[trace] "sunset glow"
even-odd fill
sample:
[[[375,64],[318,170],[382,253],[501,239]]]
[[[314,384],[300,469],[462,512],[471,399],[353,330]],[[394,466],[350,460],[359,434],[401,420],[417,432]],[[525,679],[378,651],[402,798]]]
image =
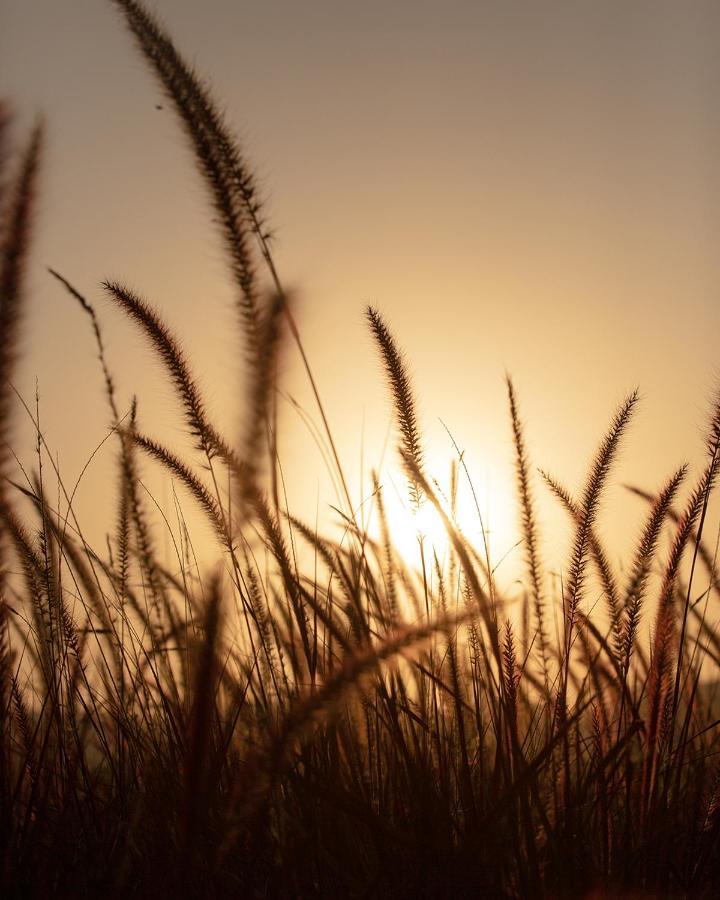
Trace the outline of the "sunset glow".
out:
[[[720,333],[720,2],[577,3],[570,0],[363,0],[27,0],[2,4],[0,124],[0,898],[298,898],[580,900],[715,898],[720,882],[720,371],[717,352]]]
[[[517,576],[520,557],[517,552],[517,502],[513,492],[513,486],[497,481],[493,484],[487,478],[484,482],[468,484],[465,473],[461,469],[453,513],[448,484],[434,485],[443,510],[461,537],[480,552],[484,560],[488,552],[492,568],[499,566],[498,577],[509,584],[513,572]],[[401,472],[389,473],[383,495],[389,527],[397,551],[401,553],[411,567],[418,568],[421,564],[419,543],[421,539],[431,566],[435,555],[442,561],[451,543],[442,518],[431,501],[425,497],[419,508],[415,508],[406,496],[406,484]],[[434,471],[448,468],[437,466]]]

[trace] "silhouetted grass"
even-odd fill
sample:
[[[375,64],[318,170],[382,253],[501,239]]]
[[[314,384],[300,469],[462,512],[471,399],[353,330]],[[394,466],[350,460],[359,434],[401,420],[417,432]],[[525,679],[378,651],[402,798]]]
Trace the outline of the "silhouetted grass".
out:
[[[1,210],[0,279],[0,888],[7,897],[200,897],[715,896],[720,870],[719,706],[707,684],[720,657],[720,641],[708,612],[718,582],[714,547],[702,542],[708,504],[719,465],[720,402],[711,413],[706,464],[679,510],[675,505],[688,468],[679,468],[648,500],[648,516],[621,569],[605,551],[597,525],[602,495],[638,397],[633,391],[620,406],[596,451],[577,499],[553,476],[543,477],[570,517],[574,535],[562,583],[551,580],[543,564],[530,450],[513,383],[507,381],[524,564],[519,614],[495,583],[487,548],[471,546],[456,522],[457,462],[447,499],[428,473],[407,364],[386,321],[374,308],[367,311],[398,422],[398,450],[414,511],[434,507],[448,535],[443,559],[418,535],[419,568],[397,550],[380,479],[373,474],[376,528],[357,520],[330,428],[272,254],[270,237],[249,165],[206,88],[140,2],[114,0],[175,108],[209,192],[235,286],[247,368],[247,422],[234,441],[212,420],[177,337],[150,304],[117,282],[105,282],[104,293],[142,330],[176,390],[180,414],[197,450],[185,458],[140,430],[137,405],[120,410],[95,308],[62,274],[51,272],[88,315],[95,340],[117,453],[117,480],[100,502],[114,504],[117,524],[103,551],[88,545],[59,471],[54,471],[59,501],[49,499],[48,454],[37,413],[27,410],[38,431],[35,470],[19,469],[11,451],[10,419],[26,263],[41,139],[35,131],[15,170],[8,175],[7,119],[0,113]],[[347,503],[338,534],[325,534],[280,508],[276,483],[274,393],[285,323],[303,358],[332,451],[330,461]],[[179,529],[172,572],[157,553],[157,517],[140,481],[140,456],[171,475],[210,526],[219,565],[201,577],[186,529]],[[639,627],[653,621],[649,645]],[[588,600],[603,595],[600,615]]]

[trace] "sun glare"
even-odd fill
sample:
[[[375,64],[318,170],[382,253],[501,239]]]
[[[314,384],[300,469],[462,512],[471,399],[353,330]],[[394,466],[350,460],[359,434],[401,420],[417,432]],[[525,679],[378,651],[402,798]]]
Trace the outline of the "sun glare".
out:
[[[435,507],[429,500],[425,499],[418,508],[410,511],[411,516],[419,539],[426,540],[436,549],[443,547],[449,541],[447,530],[442,518]]]
[[[514,560],[513,548],[517,545],[516,510],[512,487],[499,478],[487,476],[480,484],[469,485],[467,479],[459,480],[455,501],[450,503],[448,485],[440,483],[436,488],[436,494],[448,519],[483,559],[488,551],[492,568],[498,566],[505,576],[509,573]],[[442,565],[451,543],[443,518],[429,499],[425,498],[417,509],[412,505],[408,496],[407,483],[401,473],[389,471],[383,485],[383,498],[390,532],[396,551],[411,568],[417,568],[421,563],[420,543],[422,542],[425,558],[436,556]],[[447,464],[439,465],[437,470],[447,470]]]

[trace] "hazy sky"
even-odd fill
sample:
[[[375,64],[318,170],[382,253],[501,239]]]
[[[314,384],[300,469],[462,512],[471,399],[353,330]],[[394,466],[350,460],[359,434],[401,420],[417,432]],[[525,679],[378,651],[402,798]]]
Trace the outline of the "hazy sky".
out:
[[[296,290],[297,315],[344,458],[352,475],[379,462],[390,416],[379,366],[362,317],[368,301],[382,309],[411,360],[431,462],[442,478],[453,451],[439,418],[452,430],[491,507],[505,497],[511,459],[503,374],[514,374],[534,460],[576,487],[619,399],[638,384],[644,399],[614,482],[635,481],[653,489],[679,462],[701,458],[700,429],[718,373],[720,184],[720,4],[713,2],[271,2],[160,0],[154,4],[183,50],[210,80],[259,175],[284,280]],[[177,443],[179,418],[162,374],[137,335],[103,299],[97,284],[105,277],[123,278],[154,302],[175,325],[218,413],[232,430],[240,415],[236,390],[241,369],[230,289],[202,187],[175,121],[139,56],[111,3],[100,0],[0,0],[0,77],[22,125],[40,111],[47,119],[48,139],[20,389],[31,397],[38,377],[43,421],[71,481],[104,434],[107,421],[91,337],[81,314],[43,271],[53,264],[88,294],[103,315],[111,359],[125,402],[137,390],[145,430]],[[285,404],[281,448],[291,502],[311,511],[332,501],[319,457],[298,416]],[[113,458],[107,447],[92,465],[78,501],[91,509]],[[283,387],[315,415],[293,353],[285,361]],[[630,533],[637,529],[642,506],[623,502],[619,487],[609,497]],[[29,437],[19,449],[31,461]]]

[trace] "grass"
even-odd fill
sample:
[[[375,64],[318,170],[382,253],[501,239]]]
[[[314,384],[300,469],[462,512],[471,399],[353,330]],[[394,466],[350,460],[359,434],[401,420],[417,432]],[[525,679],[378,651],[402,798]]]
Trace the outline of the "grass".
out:
[[[137,404],[120,409],[96,309],[61,273],[51,272],[89,316],[117,451],[117,480],[103,502],[116,504],[116,526],[102,553],[88,545],[59,471],[53,473],[38,418],[35,469],[21,468],[11,450],[10,418],[18,402],[12,387],[42,135],[35,129],[14,173],[4,180],[0,273],[0,881],[3,897],[164,896],[336,896],[449,897],[714,896],[720,871],[720,782],[717,705],[705,681],[720,661],[720,640],[706,616],[718,580],[713,549],[702,543],[707,511],[720,464],[720,403],[711,414],[704,467],[680,504],[686,466],[646,499],[647,519],[621,570],[610,561],[596,526],[600,504],[638,398],[631,392],[610,421],[577,498],[547,472],[543,478],[569,514],[574,536],[562,584],[553,586],[543,565],[533,489],[533,466],[512,381],[507,382],[518,491],[518,524],[525,566],[519,617],[496,584],[487,546],[472,547],[457,524],[455,498],[464,463],[460,456],[446,497],[427,473],[407,362],[380,311],[367,312],[396,413],[399,449],[413,509],[435,507],[447,533],[448,551],[441,560],[419,533],[417,567],[396,550],[379,479],[374,475],[375,530],[358,520],[318,389],[273,256],[270,233],[249,166],[209,92],[140,2],[113,2],[175,109],[209,193],[233,284],[247,370],[247,427],[233,442],[210,417],[177,337],[148,302],[116,281],[104,284],[104,296],[135,323],[166,370],[196,452],[183,458],[141,430]],[[278,355],[288,341],[296,345],[313,391],[333,471],[346,505],[339,533],[326,537],[282,508],[277,481],[275,390]],[[215,537],[218,566],[200,576],[186,529],[180,535],[173,572],[160,561],[157,518],[139,477],[143,459],[163,468],[205,517]],[[642,641],[641,622],[652,622],[650,644]],[[47,483],[55,478],[59,499],[51,502]]]

